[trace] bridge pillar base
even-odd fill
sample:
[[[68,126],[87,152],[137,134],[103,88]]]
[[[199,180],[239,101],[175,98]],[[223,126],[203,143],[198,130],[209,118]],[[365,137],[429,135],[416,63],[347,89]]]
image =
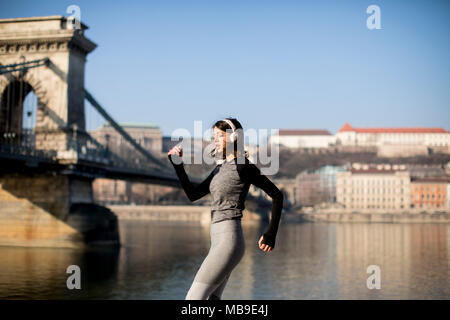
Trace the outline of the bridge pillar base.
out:
[[[29,175],[12,174],[0,176],[0,245],[36,247],[56,247],[85,248],[99,245],[120,246],[118,226],[118,220],[115,214],[107,208],[92,203],[92,180],[69,176],[57,176],[37,174]]]

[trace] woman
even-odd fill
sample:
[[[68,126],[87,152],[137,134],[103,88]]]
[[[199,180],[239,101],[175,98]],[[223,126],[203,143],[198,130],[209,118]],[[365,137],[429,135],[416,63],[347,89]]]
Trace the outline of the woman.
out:
[[[214,152],[215,158],[219,157],[219,162],[206,179],[197,186],[192,185],[184,169],[183,163],[175,164],[172,160],[172,155],[183,156],[181,147],[176,146],[168,152],[168,156],[174,168],[187,197],[192,201],[197,200],[210,193],[212,197],[210,234],[211,238],[211,246],[208,254],[198,271],[185,299],[199,300],[204,299],[216,300],[220,299],[224,288],[232,271],[241,260],[245,251],[245,243],[241,223],[242,212],[245,208],[244,204],[251,183],[266,192],[272,199],[271,221],[267,230],[260,238],[258,242],[260,249],[265,252],[269,252],[273,250],[283,204],[283,194],[254,164],[250,163],[243,149],[243,137],[241,124],[234,118],[228,118],[216,122],[213,127],[215,148]]]

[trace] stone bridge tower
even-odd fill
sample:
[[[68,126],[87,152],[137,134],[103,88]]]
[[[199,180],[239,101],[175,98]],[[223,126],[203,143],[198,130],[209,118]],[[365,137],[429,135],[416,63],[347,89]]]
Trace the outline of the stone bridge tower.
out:
[[[35,131],[36,149],[66,150],[75,127],[83,133],[85,129],[84,98],[84,73],[87,54],[96,48],[95,44],[83,35],[88,26],[80,22],[77,29],[72,20],[62,16],[0,19],[0,65],[7,65],[47,58],[49,59],[46,66],[29,69],[23,72],[16,72],[8,74],[0,75],[0,93],[1,97],[0,120],[0,133],[14,133],[13,137],[19,137],[22,126],[22,107],[24,98],[32,89],[35,93],[38,100]]]
[[[80,27],[75,29],[71,20],[62,16],[0,19],[0,65],[5,66],[44,59],[46,65],[0,74],[0,145],[19,142],[23,131],[23,102],[28,93],[33,91],[38,99],[35,124],[33,129],[35,149],[56,151],[56,160],[60,164],[67,160],[77,162],[77,158],[60,157],[72,149],[73,135],[78,133],[78,146],[83,144],[83,132],[86,139],[84,105],[85,96],[84,75],[86,57],[88,53],[95,49],[96,45],[82,34],[88,27],[80,22]],[[59,173],[29,169],[25,172],[15,169],[15,162],[10,162],[0,169],[0,245],[68,247],[83,247],[87,244],[98,243],[120,245],[117,217],[108,209],[93,203],[92,176],[75,173]]]

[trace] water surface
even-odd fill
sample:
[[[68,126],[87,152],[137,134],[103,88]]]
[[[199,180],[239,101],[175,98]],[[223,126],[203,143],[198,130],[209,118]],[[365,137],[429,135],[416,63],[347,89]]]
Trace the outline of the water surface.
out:
[[[443,224],[333,223],[305,223],[301,224],[284,224],[280,225],[275,251],[264,253],[258,249],[257,242],[265,227],[244,225],[246,252],[244,258],[233,272],[223,295],[223,299],[450,299],[450,225]],[[93,250],[38,248],[0,247],[0,299],[184,299],[194,277],[209,248],[209,227],[182,222],[120,221],[121,248],[117,250]],[[68,265],[78,265],[81,269],[81,290],[67,290],[66,281],[69,276],[66,272]],[[368,290],[366,282],[369,275],[366,268],[372,264],[380,267],[381,289]]]

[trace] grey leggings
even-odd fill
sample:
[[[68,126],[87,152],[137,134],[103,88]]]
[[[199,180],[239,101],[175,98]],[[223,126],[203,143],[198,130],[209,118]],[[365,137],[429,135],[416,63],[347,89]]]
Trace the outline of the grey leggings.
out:
[[[201,300],[210,299],[208,300],[220,299],[226,284],[232,271],[243,257],[245,250],[245,242],[240,219],[228,220],[212,223],[210,228],[211,246],[207,256],[200,267],[186,296],[186,300]]]

